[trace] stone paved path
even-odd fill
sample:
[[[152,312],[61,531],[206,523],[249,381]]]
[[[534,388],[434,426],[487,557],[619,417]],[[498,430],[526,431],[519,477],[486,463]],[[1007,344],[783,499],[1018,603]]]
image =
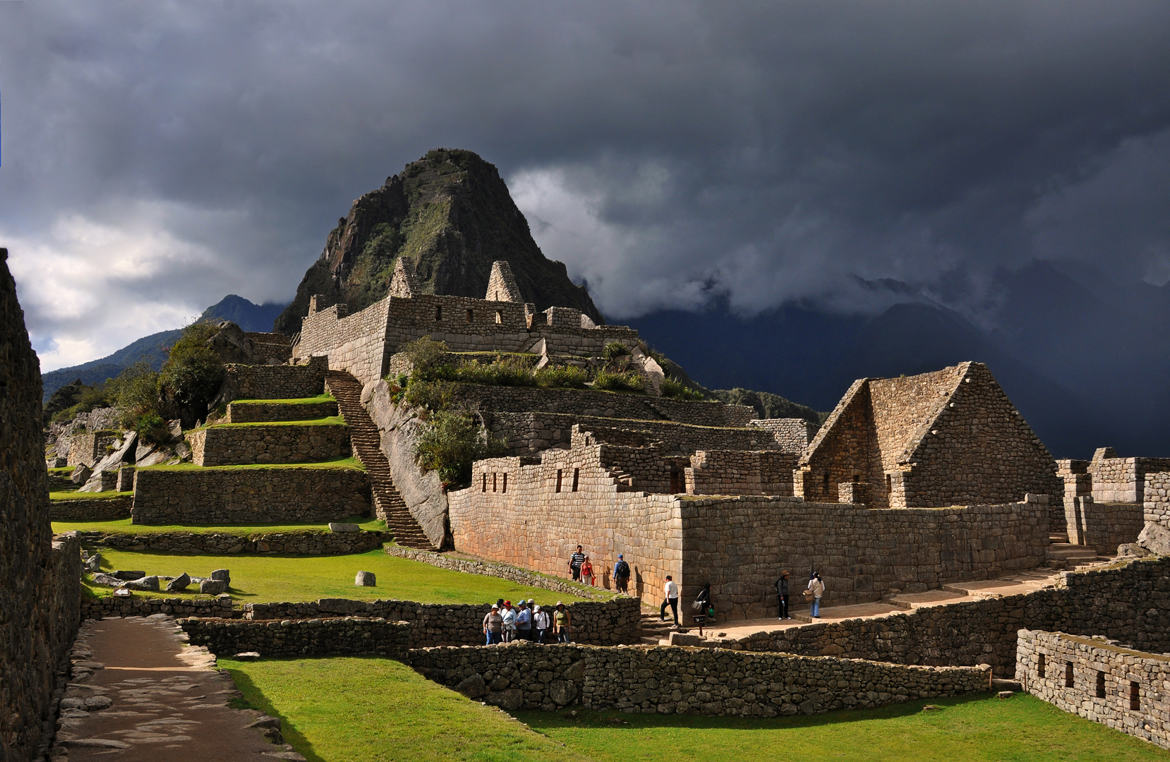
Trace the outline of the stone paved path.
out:
[[[84,622],[73,649],[71,680],[62,702],[52,758],[58,760],[176,761],[304,759],[288,746],[271,743],[264,733],[279,737],[279,721],[256,711],[231,709],[227,703],[239,694],[229,676],[214,669],[215,659],[206,649],[187,646],[174,620],[161,614],[148,617],[109,618]]]

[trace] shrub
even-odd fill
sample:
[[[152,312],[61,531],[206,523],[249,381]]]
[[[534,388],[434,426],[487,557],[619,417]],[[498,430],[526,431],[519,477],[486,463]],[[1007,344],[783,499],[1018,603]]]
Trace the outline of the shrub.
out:
[[[156,415],[161,421],[159,382],[159,373],[155,372],[144,362],[139,362],[127,368],[109,383],[122,425],[135,428],[138,421],[145,416]]]
[[[444,376],[452,380],[473,383],[513,386],[530,386],[536,384],[532,369],[522,360],[515,358],[505,358],[497,356],[491,363],[483,363],[469,362],[450,369],[450,375]]]
[[[159,374],[159,384],[166,397],[173,401],[176,406],[183,428],[190,428],[199,420],[206,418],[209,405],[218,393],[225,374],[224,363],[207,342],[218,330],[215,325],[208,323],[196,323],[185,328],[182,335],[171,349],[167,360]]]
[[[449,407],[453,392],[451,383],[441,380],[425,380],[417,378],[411,378],[405,388],[402,398],[405,403],[413,407],[424,408],[433,413]]]
[[[402,346],[400,350],[406,354],[412,366],[412,376],[419,379],[428,380],[442,377],[445,369],[445,358],[449,351],[445,342],[435,340],[427,336],[423,336]]]
[[[661,386],[661,392],[662,396],[685,400],[692,400],[699,401],[705,399],[705,395],[699,390],[688,386],[680,382],[670,378],[665,378]]]
[[[611,361],[619,357],[630,354],[629,350],[622,342],[613,341],[606,344],[603,351],[603,355],[607,361]]]
[[[486,439],[472,415],[463,411],[439,410],[430,417],[418,440],[416,454],[419,465],[425,471],[436,471],[446,487],[464,487],[470,484],[472,462],[476,460],[502,454],[504,449],[502,443]]]
[[[548,388],[584,388],[588,380],[588,374],[584,369],[574,366],[554,366],[550,365],[535,371],[533,375],[536,384],[541,387]]]
[[[595,388],[614,391],[621,391],[644,392],[645,388],[644,379],[638,374],[631,372],[619,372],[601,371],[596,374],[593,384]]]

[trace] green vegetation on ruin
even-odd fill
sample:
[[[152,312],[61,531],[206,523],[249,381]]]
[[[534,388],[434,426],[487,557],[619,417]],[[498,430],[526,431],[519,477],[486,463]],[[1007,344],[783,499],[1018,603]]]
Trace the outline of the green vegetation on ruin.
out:
[[[329,461],[300,463],[262,464],[239,464],[215,466],[199,466],[193,463],[183,463],[151,466],[138,468],[139,471],[217,471],[240,470],[295,469],[336,469],[365,470],[364,466],[354,457]]]
[[[284,421],[268,421],[221,423],[208,425],[202,428],[228,428],[294,426],[345,426],[345,420],[339,415],[315,419]]]
[[[100,492],[80,492],[76,490],[65,490],[49,492],[50,500],[54,501],[63,500],[96,500],[111,499],[121,497],[127,497],[132,493],[113,490]]]
[[[586,598],[520,584],[494,577],[447,570],[424,563],[389,555],[380,549],[358,554],[316,556],[176,555],[101,549],[105,568],[143,570],[152,575],[176,576],[183,572],[205,577],[214,569],[225,568],[231,571],[230,596],[239,603],[316,601],[321,598],[343,598],[359,600],[395,599],[432,603],[456,603],[487,604],[501,597],[515,600],[521,597],[535,599],[538,603],[575,602]],[[354,576],[361,570],[373,572],[378,580],[375,587],[354,586]],[[89,589],[99,596],[112,595],[112,589],[88,585]],[[136,593],[157,597],[175,597],[173,593]]]
[[[264,399],[240,399],[232,400],[230,404],[239,406],[248,405],[310,405],[337,401],[331,394],[325,393],[314,397],[298,398]]]
[[[63,466],[59,467],[52,467],[48,468],[48,473],[66,476],[71,475],[76,468],[76,466]]]
[[[130,518],[103,521],[81,522],[53,521],[52,526],[54,533],[77,531],[123,534],[159,534],[163,533],[228,534],[245,536],[276,533],[311,533],[322,534],[331,532],[326,524],[318,523],[289,524],[210,525],[206,526],[180,525],[154,525],[134,524]],[[346,523],[355,523],[364,531],[389,531],[382,520],[363,517],[354,517],[339,520]]]
[[[641,714],[576,709],[573,713],[520,712],[516,723],[504,713],[454,693],[390,659],[332,658],[246,662],[220,659],[250,705],[282,720],[283,737],[309,760],[487,759],[594,760],[717,760],[832,759],[861,760],[1165,760],[1165,750],[1063,711],[1022,693],[1003,701],[988,695],[920,700],[874,709],[767,719]]]

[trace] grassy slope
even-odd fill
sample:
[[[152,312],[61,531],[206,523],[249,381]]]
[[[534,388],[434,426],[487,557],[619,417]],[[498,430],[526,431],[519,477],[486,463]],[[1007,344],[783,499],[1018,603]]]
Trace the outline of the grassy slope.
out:
[[[685,716],[639,715],[578,710],[574,718],[565,713],[523,712],[520,719],[558,744],[542,746],[524,726],[509,722],[502,714],[446,690],[393,661],[373,659],[324,659],[247,662],[222,660],[251,704],[284,719],[285,738],[310,759],[338,760],[423,759],[501,759],[505,750],[513,759],[702,760],[847,759],[858,760],[1165,760],[1166,751],[1067,713],[1024,694],[1005,701],[986,696],[918,701],[878,709],[762,720]],[[936,711],[921,711],[929,703],[942,708]]]
[[[488,603],[502,597],[515,600],[522,596],[543,603],[583,600],[575,596],[534,588],[493,577],[456,572],[388,555],[380,550],[340,556],[292,557],[168,555],[102,549],[107,568],[144,570],[149,574],[176,576],[185,571],[196,576],[207,576],[213,569],[226,568],[231,571],[231,596],[239,602],[312,601],[322,598],[344,598],[360,600],[390,599],[419,601],[426,603]],[[358,570],[372,571],[377,579],[377,587],[360,587],[352,584]],[[108,588],[91,588],[97,594],[111,594]]]
[[[282,733],[308,760],[333,762],[395,760],[473,759],[478,760],[550,760],[581,759],[579,754],[568,752],[558,743],[531,730],[501,711],[480,704],[426,680],[399,662],[384,659],[336,658],[316,660],[269,660],[257,662],[236,662],[222,658],[218,663],[229,671],[250,705],[283,719]]]

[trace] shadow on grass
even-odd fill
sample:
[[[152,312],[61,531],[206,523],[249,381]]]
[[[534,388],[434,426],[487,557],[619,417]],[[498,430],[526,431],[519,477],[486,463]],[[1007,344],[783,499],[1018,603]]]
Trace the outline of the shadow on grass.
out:
[[[305,736],[287,718],[277,711],[273,705],[263,693],[243,671],[229,667],[221,667],[229,674],[244,697],[245,708],[252,708],[261,711],[270,716],[280,719],[281,723],[281,733],[286,743],[291,744],[297,752],[303,755],[308,762],[328,762],[315,753],[311,744]]]
[[[773,717],[737,717],[678,714],[669,715],[642,713],[627,713],[611,710],[577,710],[572,717],[568,711],[554,712],[524,711],[513,713],[516,718],[536,730],[563,728],[611,728],[618,726],[631,728],[742,729],[758,729],[762,727],[797,729],[861,721],[887,719],[923,713],[925,705],[931,705],[944,713],[947,708],[985,700],[993,694],[977,693],[954,697],[942,697],[909,701],[871,709],[843,709],[814,715],[789,715]]]

